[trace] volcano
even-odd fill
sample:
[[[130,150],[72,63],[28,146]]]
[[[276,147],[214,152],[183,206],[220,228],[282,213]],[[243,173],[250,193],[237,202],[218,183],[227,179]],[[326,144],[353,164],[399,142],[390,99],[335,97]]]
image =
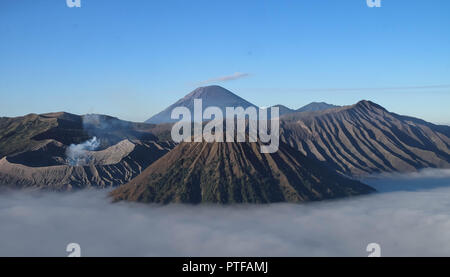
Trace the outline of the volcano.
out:
[[[336,198],[371,193],[374,189],[358,181],[352,180],[335,173],[315,160],[308,158],[286,144],[282,144],[277,152],[272,154],[260,154],[261,143],[256,142],[252,143],[248,142],[238,143],[223,142],[209,143],[202,143],[181,143],[171,151],[152,164],[137,177],[128,183],[114,190],[111,194],[115,201],[125,200],[152,203],[190,203],[194,204],[203,203],[219,203],[224,204],[245,203],[301,202]]]
[[[90,187],[104,188],[124,184],[140,173],[153,162],[175,147],[172,142],[159,140],[155,134],[165,133],[166,127],[142,123],[134,123],[103,115],[86,115],[82,116],[61,112],[38,115],[34,114],[13,118],[0,118],[0,187],[5,187],[17,189],[25,189],[59,191],[75,190]],[[78,145],[93,137],[98,139],[98,151],[82,151],[83,162],[74,164],[69,160],[68,151],[74,145]],[[157,131],[151,131],[157,126]]]
[[[190,110],[192,115],[194,112],[194,99],[201,99],[203,103],[203,109],[212,106],[219,107],[225,115],[225,107],[243,107],[244,109],[251,106],[257,108],[256,106],[226,89],[222,87],[218,86],[204,86],[196,89],[178,101],[161,112],[148,119],[146,123],[158,124],[165,123],[172,123],[178,121],[177,119],[171,119],[171,113],[174,108],[179,107],[186,107]]]

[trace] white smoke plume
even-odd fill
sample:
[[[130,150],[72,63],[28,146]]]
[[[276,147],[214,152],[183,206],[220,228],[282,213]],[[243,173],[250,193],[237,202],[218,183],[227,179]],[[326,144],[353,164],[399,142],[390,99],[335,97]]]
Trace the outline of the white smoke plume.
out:
[[[66,153],[66,159],[68,164],[72,166],[81,166],[88,165],[90,161],[90,158],[89,151],[93,151],[97,149],[100,145],[100,141],[96,138],[98,137],[93,137],[93,138],[84,142],[80,144],[72,144],[67,148]]]

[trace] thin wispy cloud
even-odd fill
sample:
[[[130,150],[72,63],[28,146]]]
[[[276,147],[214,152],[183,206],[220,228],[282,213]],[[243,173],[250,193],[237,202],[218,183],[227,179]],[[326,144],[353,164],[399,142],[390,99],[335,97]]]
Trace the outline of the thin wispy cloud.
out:
[[[410,86],[388,87],[373,87],[351,88],[305,88],[297,89],[298,91],[321,92],[333,92],[360,91],[379,91],[400,90],[412,90],[433,89],[450,89],[450,85],[429,85],[427,86]]]
[[[240,79],[250,76],[250,74],[248,73],[244,73],[236,72],[236,73],[229,75],[213,78],[199,82],[198,84],[210,84],[212,83],[225,82]]]

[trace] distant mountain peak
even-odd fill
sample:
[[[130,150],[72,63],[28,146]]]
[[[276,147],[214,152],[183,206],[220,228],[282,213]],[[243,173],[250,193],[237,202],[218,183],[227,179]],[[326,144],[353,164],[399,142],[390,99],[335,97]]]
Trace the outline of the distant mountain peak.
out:
[[[326,110],[328,109],[340,107],[340,106],[329,104],[325,102],[311,102],[311,103],[304,106],[298,109],[297,112],[301,112],[316,111]]]
[[[184,107],[188,108],[193,113],[194,99],[201,99],[203,108],[204,110],[207,107],[213,106],[218,107],[225,111],[225,107],[241,107],[246,108],[250,106],[256,107],[255,105],[242,98],[228,90],[220,86],[216,85],[200,87],[194,90],[161,112],[155,115],[146,121],[146,123],[151,123],[155,124],[168,123],[175,122],[176,120],[171,119],[171,114],[172,110],[176,107]]]
[[[240,98],[240,97],[228,90],[220,86],[216,85],[210,85],[212,86],[207,86],[199,87],[194,90],[185,96],[183,99],[197,98],[214,97],[222,97],[226,96],[227,97],[231,97]]]

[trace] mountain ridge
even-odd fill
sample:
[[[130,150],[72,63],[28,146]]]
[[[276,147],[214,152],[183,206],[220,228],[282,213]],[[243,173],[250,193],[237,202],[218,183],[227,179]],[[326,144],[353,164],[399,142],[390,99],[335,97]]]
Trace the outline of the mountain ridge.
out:
[[[370,101],[364,100],[352,105],[320,111],[290,114],[282,118],[281,139],[285,142],[301,151],[305,155],[327,163],[341,173],[355,176],[366,175],[383,171],[392,172],[392,171],[407,172],[429,167],[450,168],[450,127],[437,125],[424,121],[391,113],[381,106]]]

